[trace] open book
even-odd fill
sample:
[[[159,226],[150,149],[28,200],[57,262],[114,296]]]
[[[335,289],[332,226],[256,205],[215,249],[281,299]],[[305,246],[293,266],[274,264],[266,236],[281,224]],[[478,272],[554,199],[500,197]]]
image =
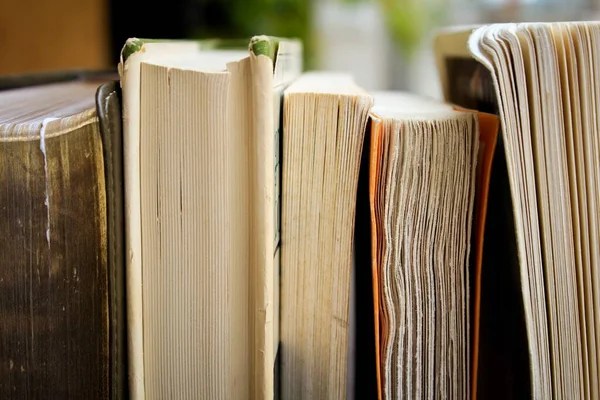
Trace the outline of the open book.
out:
[[[501,120],[502,135],[494,161],[490,191],[490,211],[483,260],[481,328],[477,395],[482,398],[505,398],[529,394],[534,398],[597,398],[600,394],[599,378],[600,346],[600,270],[600,212],[600,117],[598,110],[600,91],[600,24],[595,22],[505,24],[449,29],[437,35],[435,48],[445,99],[455,104],[498,114]]]
[[[252,39],[239,49],[217,41],[163,41],[131,39],[124,46],[119,67],[123,89],[128,319],[130,381],[131,395],[134,399],[188,396],[192,398],[256,399],[273,398],[275,391],[275,361],[278,344],[279,204],[279,128],[282,90],[301,72],[301,44],[296,41],[261,36]]]

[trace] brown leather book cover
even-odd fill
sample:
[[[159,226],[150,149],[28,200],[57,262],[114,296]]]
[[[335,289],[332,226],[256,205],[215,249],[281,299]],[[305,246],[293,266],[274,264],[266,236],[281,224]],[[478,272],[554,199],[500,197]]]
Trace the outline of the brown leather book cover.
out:
[[[40,135],[20,135],[14,131],[0,140],[0,276],[0,398],[89,399],[124,399],[126,392],[126,365],[124,335],[122,227],[122,163],[119,94],[113,83],[105,84],[111,75],[82,74],[53,76],[46,80],[41,76],[0,77],[0,90],[93,78],[101,86],[90,104],[97,103],[95,107],[75,117],[81,119],[75,128],[64,131],[58,121],[48,122],[43,141]]]
[[[96,96],[96,107],[103,147],[106,197],[107,225],[108,288],[109,292],[109,355],[110,399],[117,399],[128,398],[127,363],[126,315],[125,296],[125,280],[124,219],[123,214],[124,208],[123,147],[121,103],[121,90],[118,81],[110,81],[99,86]]]

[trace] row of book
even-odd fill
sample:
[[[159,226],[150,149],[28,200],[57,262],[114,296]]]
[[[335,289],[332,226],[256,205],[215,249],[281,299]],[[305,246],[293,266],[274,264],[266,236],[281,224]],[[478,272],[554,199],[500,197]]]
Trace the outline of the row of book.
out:
[[[364,91],[349,74],[303,70],[301,41],[257,35],[248,42],[129,39],[123,48],[117,74],[75,73],[0,78],[0,398],[179,399],[221,399],[586,398],[600,397],[600,241],[600,23],[568,22],[489,25],[443,29],[434,44],[443,102],[406,93]]]

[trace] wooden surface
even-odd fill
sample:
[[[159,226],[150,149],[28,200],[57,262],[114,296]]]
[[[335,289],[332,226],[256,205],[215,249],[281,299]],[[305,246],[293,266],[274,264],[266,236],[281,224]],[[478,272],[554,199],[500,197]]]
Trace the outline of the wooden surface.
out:
[[[0,75],[7,74],[82,68],[107,68],[109,59],[108,48],[109,43],[108,0],[0,0]]]

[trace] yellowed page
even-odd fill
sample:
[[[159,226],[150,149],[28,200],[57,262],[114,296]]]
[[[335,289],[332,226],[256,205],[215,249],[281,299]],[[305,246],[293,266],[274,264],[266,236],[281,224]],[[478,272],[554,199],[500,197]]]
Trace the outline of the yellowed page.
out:
[[[193,43],[170,43],[157,48],[154,44],[148,43],[140,47],[139,51],[133,53],[126,58],[122,57],[119,66],[123,96],[123,119],[125,208],[124,213],[126,221],[125,228],[127,319],[128,362],[130,395],[132,399],[145,399],[144,389],[143,352],[142,285],[140,199],[139,143],[140,129],[140,64],[165,53],[172,54],[183,53],[197,49],[197,45]],[[125,47],[133,43],[129,42]]]

